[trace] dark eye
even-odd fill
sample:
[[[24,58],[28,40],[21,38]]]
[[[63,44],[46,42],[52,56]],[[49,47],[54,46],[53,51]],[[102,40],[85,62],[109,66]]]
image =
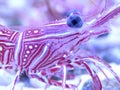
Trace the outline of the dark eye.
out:
[[[74,13],[70,15],[69,15],[67,19],[67,25],[70,27],[74,28],[78,28],[82,27],[83,23],[81,18],[78,14],[74,14]]]

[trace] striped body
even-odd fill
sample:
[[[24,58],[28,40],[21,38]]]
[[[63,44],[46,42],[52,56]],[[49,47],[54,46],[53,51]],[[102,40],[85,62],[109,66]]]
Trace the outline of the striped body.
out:
[[[75,48],[75,44],[81,39],[79,37],[81,33],[77,32],[77,30],[74,30],[63,24],[61,24],[62,30],[61,29],[61,28],[56,29],[56,27],[50,26],[46,26],[47,29],[44,28],[44,27],[25,30],[24,32],[11,31],[9,30],[7,31],[12,33],[11,34],[7,33],[7,34],[1,30],[2,34],[0,36],[1,39],[0,46],[2,50],[1,51],[1,56],[0,56],[2,64],[9,65],[14,65],[19,66],[22,68],[28,69],[27,68],[32,70],[43,69],[55,66],[59,61],[59,60],[64,59],[64,57],[70,50],[71,52],[74,46]],[[1,38],[3,34],[5,38],[5,34],[6,35],[6,39]],[[9,41],[10,46],[7,44]],[[65,29],[68,28],[70,29]],[[4,48],[5,50],[2,49]],[[10,59],[5,59],[8,58]],[[85,35],[84,37],[86,37]],[[4,54],[3,52],[4,50]]]

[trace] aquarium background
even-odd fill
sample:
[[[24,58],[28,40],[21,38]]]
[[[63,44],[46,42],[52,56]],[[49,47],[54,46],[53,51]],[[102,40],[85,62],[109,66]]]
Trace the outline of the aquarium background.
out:
[[[0,24],[14,29],[14,27],[16,31],[21,29],[16,29],[16,27],[18,28],[24,26],[42,26],[45,24],[52,22],[56,20],[59,20],[67,17],[69,11],[74,10],[74,9],[79,11],[81,15],[84,19],[88,20],[91,18],[95,18],[95,15],[100,14],[102,14],[100,12],[104,7],[105,0],[0,0]],[[120,37],[120,15],[118,15],[108,22],[108,24],[110,27],[110,32],[101,36],[94,38],[87,43],[89,47],[86,49],[93,49],[89,51],[96,53],[99,56],[106,62],[110,64],[118,75],[120,76]],[[45,88],[44,89],[45,84],[44,83],[32,78],[27,77],[25,73],[24,72],[22,76],[21,74],[20,80],[17,83],[15,90],[44,90]],[[67,82],[74,83],[74,82],[78,82],[79,78],[83,78],[83,80],[80,85],[79,90],[92,90],[92,83],[89,75],[83,70],[81,70],[77,69],[68,73],[74,73],[77,77],[73,80],[67,80]],[[15,70],[5,70],[1,69],[0,72],[0,90],[9,90],[9,84],[11,83],[15,76]],[[108,83],[103,74],[102,74],[98,72],[98,74],[103,84],[103,90],[120,90],[120,84],[115,80],[111,74],[105,70],[105,71],[110,78],[109,83]],[[120,3],[119,0],[107,0],[106,11],[114,5]],[[51,86],[46,90],[60,90],[63,88],[59,87]],[[89,13],[93,13],[93,16],[92,14],[90,15]],[[100,1],[102,3],[99,5]],[[71,90],[69,89],[64,89],[67,90]]]

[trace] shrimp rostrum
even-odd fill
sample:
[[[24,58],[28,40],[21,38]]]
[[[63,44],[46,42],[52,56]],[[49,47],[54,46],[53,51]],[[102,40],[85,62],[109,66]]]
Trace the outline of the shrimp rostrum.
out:
[[[81,68],[81,67],[86,69],[91,77],[93,82],[93,89],[96,90],[102,90],[102,85],[100,79],[97,74],[96,68],[97,68],[108,78],[104,72],[101,67],[103,67],[110,71],[114,76],[120,83],[120,79],[116,73],[112,70],[111,66],[106,63],[100,58],[98,56],[94,55],[87,51],[82,48],[82,44],[83,44],[92,38],[100,35],[109,32],[109,27],[107,24],[107,22],[120,12],[120,5],[119,5],[114,8],[114,7],[107,12],[103,14],[95,19],[90,21],[86,21],[75,11],[74,11],[65,19],[56,21],[53,23],[47,24],[42,27],[26,27],[22,28],[21,32],[15,31],[11,29],[1,25],[0,28],[0,68],[3,69],[8,69],[17,68],[17,72],[11,88],[13,90],[16,82],[19,78],[19,76],[23,71],[27,71],[26,72],[29,77],[36,78],[41,81],[45,83],[46,83],[46,87],[50,86],[48,85],[61,86],[63,90],[66,88],[72,88],[74,89],[79,87],[77,85],[69,84],[66,83],[67,78],[68,74],[67,71],[69,70],[73,70],[77,67]],[[52,76],[56,76],[56,75],[60,76],[61,75],[62,76],[61,81],[52,79]],[[63,72],[59,74],[57,72]]]

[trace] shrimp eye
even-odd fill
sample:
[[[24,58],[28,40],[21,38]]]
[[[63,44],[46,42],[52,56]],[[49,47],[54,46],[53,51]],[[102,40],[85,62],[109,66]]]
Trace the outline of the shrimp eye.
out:
[[[67,25],[70,27],[74,28],[78,28],[82,27],[83,24],[82,20],[80,16],[75,14],[76,15],[73,14],[69,16],[68,15],[67,21]]]

